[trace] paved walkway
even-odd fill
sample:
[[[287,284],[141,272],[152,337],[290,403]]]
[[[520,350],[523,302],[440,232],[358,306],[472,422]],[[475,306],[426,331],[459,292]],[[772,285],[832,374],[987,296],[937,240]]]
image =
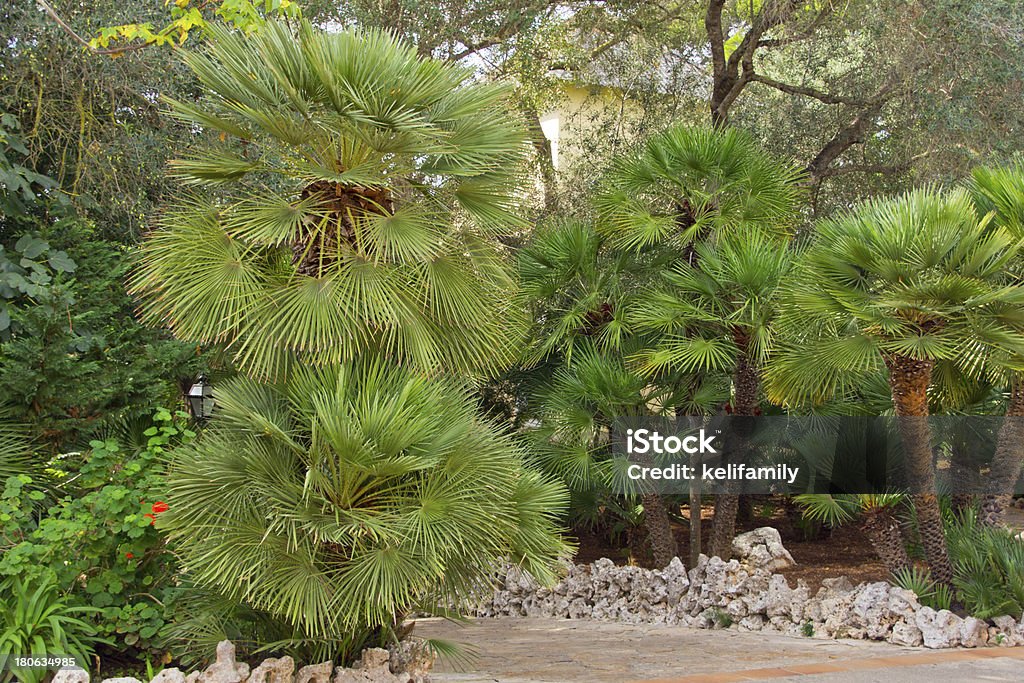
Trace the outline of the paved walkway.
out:
[[[414,635],[457,642],[478,655],[473,662],[461,669],[447,662],[440,662],[432,677],[436,683],[565,683],[584,681],[591,683],[727,683],[756,680],[802,683],[866,683],[870,682],[931,683],[938,681],[1024,681],[1024,648],[988,648],[973,650],[930,650],[900,647],[872,641],[795,638],[775,634],[704,630],[660,625],[634,625],[587,621],[531,618],[477,619],[464,626],[437,619],[419,620]]]

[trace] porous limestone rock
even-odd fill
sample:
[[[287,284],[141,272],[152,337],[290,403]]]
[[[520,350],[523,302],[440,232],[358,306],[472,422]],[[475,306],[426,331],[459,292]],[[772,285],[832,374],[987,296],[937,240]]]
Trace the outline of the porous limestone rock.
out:
[[[390,657],[389,662],[391,671],[406,674],[412,683],[429,683],[430,673],[437,658],[436,652],[424,641],[408,639],[402,642],[397,646],[390,648]]]
[[[293,678],[295,671],[295,664],[293,659],[289,656],[278,658],[268,658],[261,663],[254,669],[250,675],[248,683],[293,683]]]
[[[52,679],[51,683],[89,683],[90,677],[89,672],[82,668],[74,667],[72,668],[63,668],[57,671]]]
[[[101,683],[141,683],[137,678],[131,677],[116,677],[112,678],[104,679]]]
[[[764,619],[761,615],[756,614],[743,617],[739,623],[740,630],[755,631],[760,631],[764,626]]]
[[[999,645],[1006,646],[1018,646],[1024,644],[1024,636],[1019,629],[1016,619],[1007,615],[992,618],[992,620],[999,633],[1004,636],[1001,638],[997,638]]]
[[[988,636],[988,631],[987,624],[983,621],[973,617],[967,617],[962,622],[960,628],[960,637],[961,645],[968,648],[981,647],[987,644]]]
[[[662,570],[617,565],[606,557],[587,565],[565,566],[560,582],[549,588],[542,587],[515,566],[497,573],[491,597],[467,611],[478,616],[536,616],[613,621],[627,623],[662,623],[712,629],[729,622],[741,630],[769,630],[796,636],[885,640],[901,645],[939,647],[1024,644],[1024,626],[1011,617],[999,618],[993,628],[978,620],[965,620],[949,612],[924,608],[914,593],[880,581],[855,585],[846,577],[825,579],[813,596],[805,580],[797,580],[795,588],[772,568],[789,565],[791,559],[775,529],[765,528],[737,537],[736,558],[728,561],[702,554],[688,571],[678,557]]]
[[[167,668],[160,671],[149,683],[185,683],[186,678],[183,672],[177,668]]]
[[[735,557],[753,566],[762,567],[775,571],[794,566],[796,562],[782,544],[781,537],[777,529],[770,527],[762,527],[736,536],[732,544],[732,549]]]
[[[248,678],[250,668],[247,664],[237,662],[235,658],[236,651],[235,646],[231,641],[225,640],[218,643],[216,650],[216,661],[197,677],[197,683],[240,683]]]
[[[957,646],[960,642],[961,626],[962,619],[948,610],[943,609],[937,612],[932,608],[924,606],[917,613],[915,623],[922,633],[924,647],[933,648],[948,648]]]
[[[377,648],[368,648],[362,652],[360,660],[351,668],[337,667],[331,683],[411,683],[413,679],[408,673],[393,674],[390,668],[391,653],[387,649]]]
[[[296,675],[295,683],[330,683],[332,673],[334,666],[332,661],[327,661],[318,664],[305,666],[299,669]]]
[[[922,633],[915,623],[901,622],[894,623],[891,633],[887,639],[890,643],[910,647],[917,647],[921,645],[923,641]]]

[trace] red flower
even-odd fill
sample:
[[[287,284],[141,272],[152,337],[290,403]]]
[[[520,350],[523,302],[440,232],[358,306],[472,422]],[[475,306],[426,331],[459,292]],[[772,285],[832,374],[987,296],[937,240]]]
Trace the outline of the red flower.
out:
[[[159,514],[168,510],[169,506],[165,502],[161,501],[158,501],[152,505],[152,512],[155,514]]]
[[[134,554],[130,552],[129,552],[125,554],[125,557],[128,559],[134,559]]]
[[[147,513],[142,516],[150,518],[151,520],[150,524],[151,526],[155,524],[155,515]]]

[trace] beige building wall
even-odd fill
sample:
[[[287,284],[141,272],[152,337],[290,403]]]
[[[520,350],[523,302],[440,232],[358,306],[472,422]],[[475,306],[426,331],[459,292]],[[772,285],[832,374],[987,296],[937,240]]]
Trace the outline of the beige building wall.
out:
[[[620,139],[625,136],[632,137],[636,132],[636,125],[642,120],[643,108],[619,89],[602,86],[585,87],[566,83],[555,105],[541,115],[540,124],[545,136],[551,145],[552,162],[555,169],[561,172],[568,170],[575,164],[584,160],[596,147],[591,141],[599,137]]]

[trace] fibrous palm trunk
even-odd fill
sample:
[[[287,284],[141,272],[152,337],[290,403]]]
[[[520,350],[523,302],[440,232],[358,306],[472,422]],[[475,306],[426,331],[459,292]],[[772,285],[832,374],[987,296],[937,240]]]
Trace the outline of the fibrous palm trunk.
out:
[[[888,507],[873,507],[864,511],[861,521],[861,529],[869,539],[876,553],[893,575],[910,566],[910,562],[905,548],[899,523]]]
[[[644,513],[643,518],[644,525],[656,568],[665,568],[678,553],[677,545],[671,527],[671,522],[665,502],[659,493],[652,491],[641,492],[641,501]],[[654,466],[654,460],[648,455],[638,456],[638,462],[643,465]],[[612,428],[609,426],[609,436],[611,440]]]
[[[932,361],[915,359],[892,353],[886,357],[890,386],[896,414],[898,418],[911,497],[917,516],[919,532],[933,581],[952,586],[953,570],[949,559],[939,503],[935,490],[935,474],[932,460],[931,439],[928,416],[927,390],[931,382]]]
[[[981,520],[987,525],[995,527],[1002,524],[1006,508],[1010,505],[1014,488],[1021,474],[1021,469],[1024,462],[1024,378],[1015,377],[1011,385],[1011,396],[1005,419],[1000,429],[995,453],[990,469],[988,484],[988,491],[983,497],[981,504]]]
[[[759,370],[755,362],[749,356],[747,349],[747,337],[741,332],[736,332],[735,339],[740,350],[733,376],[734,391],[733,404],[733,416],[752,416],[756,415],[760,379]],[[732,542],[735,535],[736,522],[739,505],[739,494],[730,491],[716,496],[710,548],[711,555],[728,560],[732,553]],[[738,436],[739,443],[732,444],[729,449],[736,453],[744,453],[745,447],[743,436]],[[731,489],[735,488],[733,484],[727,484],[727,488]]]
[[[690,549],[689,558],[690,566],[696,566],[702,550],[702,499],[700,481],[699,477],[692,477],[689,483],[689,524],[690,530],[689,535]],[[691,459],[691,466],[698,470],[700,454],[694,454]]]
[[[316,181],[305,187],[299,197],[303,200],[315,200],[315,212],[305,218],[303,229],[291,242],[292,260],[298,273],[318,278],[324,269],[338,261],[343,246],[365,249],[367,245],[359,245],[357,222],[370,214],[387,215],[393,211],[393,201],[390,192],[383,188],[370,188],[325,181]]]
[[[677,554],[677,547],[666,505],[661,496],[655,492],[642,495],[641,499],[644,509],[644,519],[651,548],[655,567],[660,569],[666,567]]]

